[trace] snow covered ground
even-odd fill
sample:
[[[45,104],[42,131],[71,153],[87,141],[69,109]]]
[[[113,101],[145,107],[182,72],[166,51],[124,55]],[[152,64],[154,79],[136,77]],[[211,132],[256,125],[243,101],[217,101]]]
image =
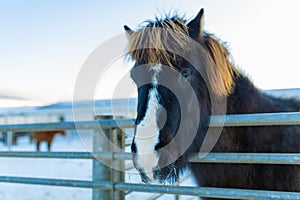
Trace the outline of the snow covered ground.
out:
[[[81,180],[92,180],[92,160],[76,159],[42,159],[20,158],[0,158],[0,176],[11,176],[32,177],[47,178]],[[69,199],[76,200],[92,200],[92,189],[84,189],[67,187],[47,186],[20,184],[4,183],[0,183],[0,200],[65,200]],[[79,138],[75,136],[71,138],[67,138],[57,135],[52,145],[52,151],[86,151]],[[35,147],[34,144],[30,144],[28,138],[19,138],[18,145],[12,147],[12,151],[34,151]],[[157,195],[154,194],[133,192],[126,196],[126,199],[151,199]],[[126,172],[126,182],[133,183],[140,183],[140,179],[133,170]],[[175,199],[173,195],[164,195],[154,199]],[[193,185],[193,180],[189,177],[182,185]],[[7,147],[2,143],[0,143],[0,151],[7,151]],[[194,197],[181,196],[180,199],[199,199]],[[46,144],[42,144],[41,149],[46,151]]]
[[[92,160],[68,159],[42,159],[20,158],[0,158],[0,176],[7,176],[35,177],[46,178],[66,179],[87,180],[92,180]],[[20,184],[0,183],[0,200],[48,200],[59,199],[57,200],[69,199],[80,200],[91,199],[92,193],[90,189],[85,189],[65,187],[47,186]],[[52,146],[53,151],[85,151],[78,138],[76,137],[69,141],[61,136],[56,136]],[[35,149],[34,144],[30,144],[28,138],[19,138],[18,143],[20,143],[12,148],[13,151],[34,151]],[[8,148],[2,143],[0,143],[0,150],[4,152]],[[43,151],[46,149],[46,145],[44,142],[41,147]]]

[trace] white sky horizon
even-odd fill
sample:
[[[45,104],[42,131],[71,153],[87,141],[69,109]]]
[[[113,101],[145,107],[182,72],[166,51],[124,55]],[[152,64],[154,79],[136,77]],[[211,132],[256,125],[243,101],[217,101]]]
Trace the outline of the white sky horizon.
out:
[[[189,19],[193,18],[203,6],[205,10],[205,29],[219,37],[228,44],[234,60],[238,67],[250,77],[258,88],[267,89],[300,88],[300,82],[298,70],[300,63],[299,57],[300,35],[299,21],[300,17],[298,10],[300,2],[296,0],[246,0],[242,1],[236,0],[205,0],[173,1],[169,0],[145,2],[131,0],[124,3],[116,1],[103,2],[99,1],[45,1],[29,0],[25,2],[19,1],[0,1],[0,72],[1,76],[0,83],[0,96],[3,91],[12,95],[39,102],[71,101],[73,97],[74,86],[79,72],[84,62],[93,50],[113,36],[122,33],[125,24],[134,29],[143,21],[147,19],[154,19],[157,14],[173,10],[177,10]],[[119,68],[113,69],[113,76],[106,74],[107,78],[101,92],[95,90],[95,98],[100,99],[106,99],[112,96],[113,87],[129,68],[118,61]]]

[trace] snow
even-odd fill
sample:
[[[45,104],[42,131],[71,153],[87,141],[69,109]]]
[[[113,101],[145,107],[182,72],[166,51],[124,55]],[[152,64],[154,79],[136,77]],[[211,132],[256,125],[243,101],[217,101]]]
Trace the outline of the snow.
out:
[[[92,160],[80,159],[52,159],[30,158],[0,158],[0,176],[18,176],[23,177],[46,178],[80,180],[92,180]],[[77,200],[92,200],[92,189],[85,189],[68,187],[48,186],[8,183],[0,183],[0,200],[64,200],[68,199]],[[82,151],[86,152],[85,146],[81,144],[79,137],[75,136],[68,138],[57,135],[52,145],[52,151]],[[126,199],[153,199],[153,198],[162,200],[167,199],[175,199],[173,195],[165,195],[159,196],[156,194],[132,192],[126,196]],[[35,151],[35,145],[30,143],[28,138],[22,137],[18,139],[18,145],[14,145],[11,150],[14,151]],[[134,168],[126,172],[125,179],[127,183],[142,183]],[[193,180],[189,178],[182,184],[187,185],[193,185]],[[7,146],[0,142],[0,151],[7,151]],[[199,199],[194,197],[181,196],[180,199]],[[41,146],[42,151],[46,151],[46,145],[44,142]]]
[[[56,159],[12,158],[0,158],[0,176],[14,176],[42,178],[68,179],[81,180],[92,180],[92,160],[70,159]],[[0,199],[3,200],[51,200],[55,199],[59,200],[68,199],[80,200],[91,199],[93,190],[89,189],[73,188],[69,187],[45,186],[22,184],[0,183]],[[69,141],[61,136],[57,136],[53,143],[52,149],[56,151],[85,151],[78,138],[73,138]],[[30,144],[28,138],[19,138],[18,145],[12,147],[12,151],[35,151],[35,144]],[[6,151],[7,147],[1,142],[0,147],[0,151]],[[43,151],[46,149],[46,145],[44,142],[41,147]]]

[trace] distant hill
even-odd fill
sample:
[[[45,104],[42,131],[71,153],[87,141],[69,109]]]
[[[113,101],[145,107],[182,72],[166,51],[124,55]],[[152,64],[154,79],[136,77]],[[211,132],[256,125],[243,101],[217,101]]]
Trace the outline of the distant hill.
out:
[[[116,99],[110,100],[112,99],[104,100],[88,101],[74,102],[77,108],[84,109],[95,105],[96,113],[107,114],[111,114],[112,110],[111,108],[114,107],[114,111],[118,110],[117,111],[121,113],[136,113],[137,98],[133,98],[131,99]],[[61,112],[70,111],[73,107],[73,102],[69,101],[70,102],[57,102],[57,103],[44,106],[32,106],[12,108],[0,108],[0,115],[20,115],[30,113],[46,113],[50,111],[53,112]],[[284,97],[288,98],[291,97],[295,97],[300,99],[300,88],[293,89],[286,89],[268,90],[264,90],[267,94],[279,97]],[[1,102],[1,97],[0,100]]]
[[[265,90],[265,92],[271,95],[278,97],[283,97],[287,98],[291,97],[295,97],[300,99],[300,88],[294,88],[292,89],[281,89],[269,90]]]

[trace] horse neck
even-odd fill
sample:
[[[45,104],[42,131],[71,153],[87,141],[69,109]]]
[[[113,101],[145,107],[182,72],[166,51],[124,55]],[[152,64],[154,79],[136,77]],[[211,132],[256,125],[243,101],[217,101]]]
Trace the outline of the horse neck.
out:
[[[56,133],[63,135],[67,134],[64,132],[66,131],[59,131]]]
[[[265,94],[256,87],[254,85],[249,79],[249,78],[242,74],[237,75],[235,72],[234,74],[235,85],[233,91],[227,98],[227,114],[238,114],[255,113],[268,112],[268,110],[271,109],[267,107],[263,109],[261,105],[266,104],[267,106],[268,102]]]

